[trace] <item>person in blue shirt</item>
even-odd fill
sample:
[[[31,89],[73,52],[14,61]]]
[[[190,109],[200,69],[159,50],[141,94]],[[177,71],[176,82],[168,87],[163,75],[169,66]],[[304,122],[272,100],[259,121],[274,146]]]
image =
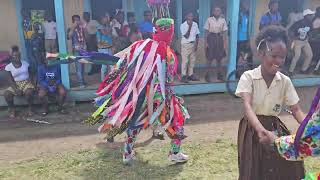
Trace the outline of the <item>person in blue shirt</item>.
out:
[[[278,12],[279,6],[279,4],[277,0],[270,0],[269,5],[268,3],[269,11],[262,16],[260,21],[259,30],[261,30],[265,27],[271,25],[281,25],[282,18],[279,11]]]
[[[72,27],[67,30],[68,40],[71,40],[72,43],[73,53],[75,56],[79,55],[79,51],[82,50],[86,50],[86,42],[85,29],[82,23],[79,15],[73,15],[72,18],[72,23],[73,23]],[[80,88],[85,88],[85,84],[84,77],[83,72],[84,74],[84,64],[77,62],[75,64],[76,69],[76,73],[78,84]]]
[[[39,89],[38,94],[40,100],[43,106],[44,110],[42,113],[43,116],[46,116],[48,114],[49,110],[48,97],[51,96],[55,96],[57,100],[58,106],[58,111],[63,114],[67,113],[66,112],[63,108],[63,104],[64,104],[67,92],[65,88],[62,83],[60,66],[58,65],[48,66],[48,60],[44,60],[42,64],[38,67],[38,85]]]
[[[98,52],[107,54],[111,55],[113,54],[112,49],[113,45],[112,34],[112,28],[110,24],[110,18],[109,14],[104,15],[106,16],[101,17],[101,24],[97,27],[98,30],[96,34],[98,45]],[[102,65],[101,68],[101,81],[103,81],[109,69],[107,65]]]
[[[152,17],[152,12],[148,10],[147,10],[145,11],[144,12],[144,21],[139,23],[138,25],[139,29],[142,34],[143,39],[152,38],[152,34],[153,32],[154,26],[152,22],[153,16]]]
[[[238,38],[237,57],[237,65],[239,61],[241,61],[245,60],[250,61],[247,63],[252,63],[251,51],[250,46],[249,27],[249,12],[248,7],[245,3],[241,2],[240,7],[239,17],[238,32]]]

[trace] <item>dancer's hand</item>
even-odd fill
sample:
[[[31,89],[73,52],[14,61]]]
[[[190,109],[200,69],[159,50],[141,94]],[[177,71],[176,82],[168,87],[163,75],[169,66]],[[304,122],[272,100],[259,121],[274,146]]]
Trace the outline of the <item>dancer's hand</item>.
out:
[[[267,130],[263,130],[263,131],[258,132],[259,141],[261,144],[268,145],[272,144],[278,137],[272,132]]]

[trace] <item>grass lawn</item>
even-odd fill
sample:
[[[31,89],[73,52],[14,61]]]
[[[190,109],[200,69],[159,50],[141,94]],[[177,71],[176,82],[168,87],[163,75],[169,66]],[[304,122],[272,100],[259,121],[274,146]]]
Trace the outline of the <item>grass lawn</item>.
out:
[[[78,179],[92,180],[99,179],[190,179],[202,179],[233,180],[237,179],[237,159],[236,144],[230,140],[218,140],[214,142],[187,143],[183,146],[183,150],[190,156],[190,160],[186,164],[174,165],[168,162],[166,158],[168,146],[163,146],[159,144],[137,148],[137,158],[131,166],[126,166],[122,165],[120,150],[116,149],[100,149],[81,151],[74,153],[51,155],[11,164],[0,164],[0,179],[17,179],[21,180],[28,179],[55,179],[69,179],[67,180]],[[315,172],[320,171],[320,159],[313,158],[306,161],[306,167],[308,171]]]

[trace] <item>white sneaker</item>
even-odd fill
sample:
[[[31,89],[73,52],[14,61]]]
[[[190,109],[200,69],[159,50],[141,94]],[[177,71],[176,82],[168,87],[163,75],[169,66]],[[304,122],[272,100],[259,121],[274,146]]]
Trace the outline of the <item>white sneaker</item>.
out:
[[[168,157],[169,161],[177,163],[183,163],[188,161],[188,156],[180,152],[176,154],[170,154]]]
[[[130,165],[135,156],[134,152],[133,152],[126,157],[123,155],[123,164],[126,165]]]

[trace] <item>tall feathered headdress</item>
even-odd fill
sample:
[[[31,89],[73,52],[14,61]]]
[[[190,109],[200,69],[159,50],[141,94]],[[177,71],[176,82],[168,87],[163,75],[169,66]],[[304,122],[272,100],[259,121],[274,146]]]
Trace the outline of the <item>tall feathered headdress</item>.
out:
[[[154,17],[158,19],[163,18],[169,18],[170,16],[169,8],[170,0],[147,0],[147,3],[150,9],[151,9],[154,16]]]

